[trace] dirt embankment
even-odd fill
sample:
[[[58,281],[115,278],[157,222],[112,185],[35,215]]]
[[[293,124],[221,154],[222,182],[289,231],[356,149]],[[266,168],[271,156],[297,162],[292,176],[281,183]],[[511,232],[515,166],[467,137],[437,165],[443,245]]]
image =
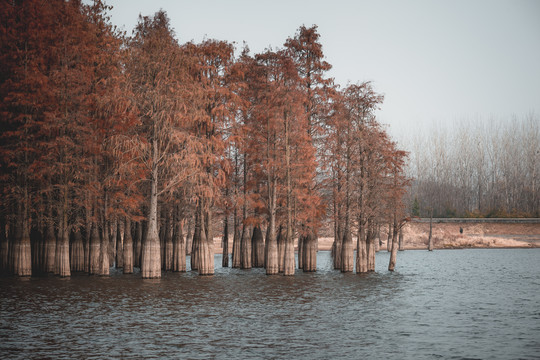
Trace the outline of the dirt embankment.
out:
[[[432,234],[435,249],[472,248],[527,248],[540,247],[540,220],[536,222],[511,222],[519,220],[500,220],[491,222],[485,218],[480,221],[468,219],[462,221],[453,218],[451,222],[441,219],[434,220]],[[413,221],[405,225],[403,229],[403,249],[427,249],[429,230],[429,219],[423,219],[419,221]],[[330,250],[333,242],[333,237],[318,237],[318,250]],[[216,237],[214,247],[215,252],[221,252],[221,239]],[[382,244],[381,249],[386,249],[387,233],[381,232]],[[230,242],[230,251],[232,251],[232,241]],[[356,245],[356,239],[353,239],[354,245]]]
[[[480,248],[531,247],[540,247],[540,223],[525,223],[505,221],[496,221],[490,222],[485,220],[476,222],[469,219],[462,221],[455,221],[455,218],[452,222],[434,221],[433,224],[432,237],[435,248]],[[404,245],[404,249],[420,249],[427,248],[429,231],[429,221],[413,221],[405,225],[403,229]]]

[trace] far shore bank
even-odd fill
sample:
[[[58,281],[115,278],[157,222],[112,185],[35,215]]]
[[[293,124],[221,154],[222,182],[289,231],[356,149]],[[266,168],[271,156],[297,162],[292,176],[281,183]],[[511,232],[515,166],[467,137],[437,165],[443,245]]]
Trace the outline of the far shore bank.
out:
[[[432,228],[432,234],[434,249],[494,248],[540,248],[540,219],[536,218],[529,219],[433,219]],[[429,227],[429,219],[414,219],[402,228],[403,242],[402,250],[426,250],[428,245]],[[330,251],[332,246],[333,237],[318,237],[318,249],[322,251]],[[381,228],[381,243],[380,250],[387,250],[387,229]],[[222,253],[221,238],[215,237],[214,242],[214,253]],[[230,244],[229,252],[232,252],[232,240]],[[356,246],[356,241],[353,237],[353,241]]]

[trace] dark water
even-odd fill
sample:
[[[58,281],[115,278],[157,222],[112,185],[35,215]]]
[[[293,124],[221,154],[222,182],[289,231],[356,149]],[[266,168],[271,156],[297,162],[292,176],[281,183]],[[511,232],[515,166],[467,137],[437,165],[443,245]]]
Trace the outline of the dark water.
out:
[[[377,254],[377,272],[365,275],[345,274],[331,270],[329,252],[319,252],[318,272],[311,274],[297,273],[296,277],[266,276],[262,269],[251,270],[221,269],[221,257],[216,256],[216,276],[199,278],[195,273],[166,273],[161,280],[142,280],[138,274],[124,275],[114,271],[109,278],[77,276],[65,281],[54,277],[25,279],[0,278],[0,358],[187,358],[198,359],[217,358],[240,359],[253,358],[356,359],[362,357],[387,359],[458,358],[540,358],[540,249],[488,250],[410,251],[398,253],[397,272],[386,272],[389,255],[385,251]]]

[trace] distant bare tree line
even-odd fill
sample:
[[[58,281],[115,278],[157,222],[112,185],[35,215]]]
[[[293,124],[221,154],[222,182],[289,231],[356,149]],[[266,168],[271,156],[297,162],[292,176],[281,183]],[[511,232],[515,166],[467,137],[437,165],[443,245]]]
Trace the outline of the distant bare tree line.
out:
[[[508,122],[491,118],[460,121],[457,126],[431,130],[426,134],[416,134],[407,145],[410,152],[408,175],[414,179],[409,194],[412,215],[429,216],[432,210],[435,217],[469,216],[474,217],[539,217],[540,165],[540,117],[536,114],[532,113],[521,117],[514,117]]]

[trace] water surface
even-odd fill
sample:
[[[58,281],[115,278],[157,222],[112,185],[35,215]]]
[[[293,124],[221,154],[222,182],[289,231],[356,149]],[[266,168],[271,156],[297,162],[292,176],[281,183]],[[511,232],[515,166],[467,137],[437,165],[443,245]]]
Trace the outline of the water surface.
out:
[[[362,275],[344,274],[331,269],[330,252],[319,252],[317,273],[297,273],[295,277],[266,276],[263,269],[244,270],[221,268],[221,256],[216,255],[216,274],[212,277],[198,277],[195,272],[165,274],[160,280],[142,280],[140,274],[126,275],[114,270],[108,278],[76,275],[67,280],[51,277],[29,279],[0,278],[0,358],[185,358],[196,359],[219,358],[304,358],[308,359],[349,358],[421,359],[442,358],[538,358],[540,351],[540,249],[472,249],[439,251],[407,251],[399,253],[396,273],[386,272],[389,254],[381,251],[376,257],[376,272]]]

